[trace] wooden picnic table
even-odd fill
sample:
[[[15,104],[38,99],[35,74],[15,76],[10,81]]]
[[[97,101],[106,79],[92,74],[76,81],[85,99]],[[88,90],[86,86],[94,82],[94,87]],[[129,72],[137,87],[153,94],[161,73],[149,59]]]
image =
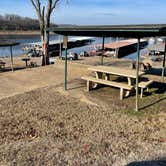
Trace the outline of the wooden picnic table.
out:
[[[94,66],[87,69],[94,72],[95,72],[96,76],[96,78],[101,79],[103,78],[103,74],[105,75],[104,79],[107,80],[109,80],[110,75],[114,75],[119,76],[126,77],[128,81],[128,85],[131,86],[132,84],[132,80],[131,82],[132,77],[134,79],[136,79],[136,72],[135,70],[127,69],[120,67],[104,66]],[[141,76],[145,73],[143,71],[139,71],[139,74],[137,75]],[[130,93],[130,91],[127,91],[126,95],[127,97]],[[97,87],[97,84],[95,84],[94,87]]]

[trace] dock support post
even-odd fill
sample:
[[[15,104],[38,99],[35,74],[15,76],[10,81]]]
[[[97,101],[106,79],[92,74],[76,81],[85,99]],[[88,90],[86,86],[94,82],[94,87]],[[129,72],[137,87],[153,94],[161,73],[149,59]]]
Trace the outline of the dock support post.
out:
[[[116,48],[115,51],[115,58],[119,58],[119,48]]]
[[[164,79],[165,71],[165,67],[166,53],[166,41],[165,39],[165,43],[164,56],[163,62],[162,73],[162,81],[164,84]]]
[[[13,53],[12,46],[10,46],[10,50],[11,58],[11,67],[12,73],[14,71],[13,64]]]
[[[102,50],[101,61],[101,65],[103,65],[103,57],[104,49],[105,37],[103,37],[102,46]]]
[[[136,111],[140,110],[139,109],[139,103],[138,92],[139,88],[138,90],[139,76],[139,66],[140,52],[140,38],[138,38],[137,49],[137,55],[136,68]]]
[[[62,46],[61,35],[59,35],[59,55],[61,58],[62,54]]]
[[[65,48],[65,90],[67,90],[67,48]]]
[[[63,48],[65,48],[65,74],[64,72],[65,76],[64,81],[64,87],[66,91],[67,89],[67,47],[68,37],[66,36],[64,36],[63,41]]]

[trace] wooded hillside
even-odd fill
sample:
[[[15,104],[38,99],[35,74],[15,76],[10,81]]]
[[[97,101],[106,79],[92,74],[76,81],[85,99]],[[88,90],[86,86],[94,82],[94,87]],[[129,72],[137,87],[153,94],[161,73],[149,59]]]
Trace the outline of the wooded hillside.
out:
[[[22,17],[18,15],[11,14],[8,14],[4,15],[0,15],[0,30],[25,30],[23,31],[28,30],[39,30],[39,23],[37,19],[33,19],[28,17]]]

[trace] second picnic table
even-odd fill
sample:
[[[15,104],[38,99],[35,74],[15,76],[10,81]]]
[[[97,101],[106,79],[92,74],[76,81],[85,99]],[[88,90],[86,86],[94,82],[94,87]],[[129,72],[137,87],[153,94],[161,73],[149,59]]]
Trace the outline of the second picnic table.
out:
[[[22,61],[24,61],[27,68],[28,64],[28,61],[30,61],[30,58],[22,58]]]

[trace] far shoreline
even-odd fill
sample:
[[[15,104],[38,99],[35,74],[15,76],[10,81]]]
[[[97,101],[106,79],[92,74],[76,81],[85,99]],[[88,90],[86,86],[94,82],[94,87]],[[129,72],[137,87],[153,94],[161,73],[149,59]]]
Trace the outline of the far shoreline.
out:
[[[40,31],[23,31],[19,30],[15,31],[4,31],[0,30],[0,36],[10,36],[13,35],[11,36],[17,35],[21,35],[19,36],[24,35],[40,35]]]

